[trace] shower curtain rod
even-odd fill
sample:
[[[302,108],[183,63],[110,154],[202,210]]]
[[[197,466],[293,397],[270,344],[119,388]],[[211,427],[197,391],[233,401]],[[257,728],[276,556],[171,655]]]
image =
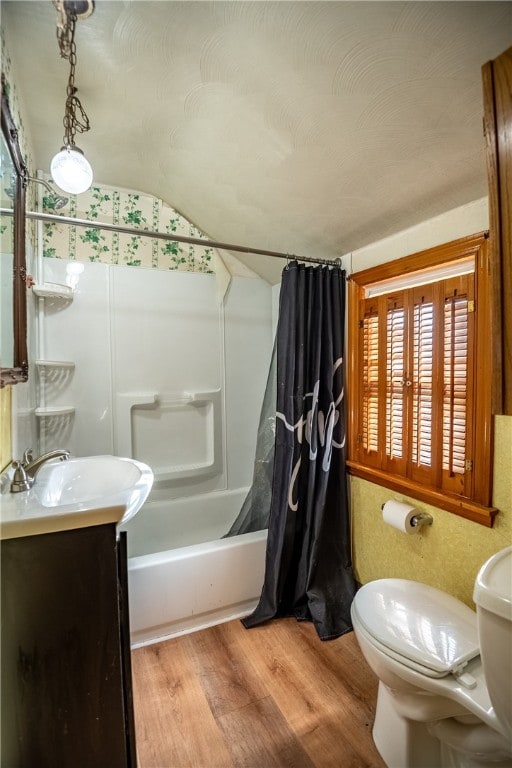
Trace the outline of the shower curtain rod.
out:
[[[124,227],[116,224],[102,223],[94,221],[39,212],[29,211],[25,213],[26,218],[51,223],[61,223],[85,227],[91,227],[136,236],[143,236],[162,240],[180,242],[250,254],[263,255],[295,261],[306,262],[325,265],[341,267],[341,259],[339,258],[333,260],[299,256],[292,254],[260,249],[196,238],[189,237],[166,233]],[[12,209],[0,208],[0,214],[12,215]]]

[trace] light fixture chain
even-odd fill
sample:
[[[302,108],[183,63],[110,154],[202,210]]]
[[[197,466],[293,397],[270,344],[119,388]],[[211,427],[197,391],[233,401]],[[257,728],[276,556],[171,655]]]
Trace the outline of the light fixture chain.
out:
[[[70,70],[67,88],[67,95],[65,107],[65,114],[63,119],[64,131],[64,146],[75,146],[75,132],[84,133],[90,129],[90,124],[89,119],[77,95],[77,89],[75,85],[75,72],[77,60],[75,38],[76,20],[76,15],[72,13],[69,17],[69,52],[67,56],[70,63]]]
[[[71,43],[71,14],[68,15],[64,0],[53,0],[53,4],[57,11],[57,26],[56,31],[59,47],[61,57],[67,59],[69,58]]]

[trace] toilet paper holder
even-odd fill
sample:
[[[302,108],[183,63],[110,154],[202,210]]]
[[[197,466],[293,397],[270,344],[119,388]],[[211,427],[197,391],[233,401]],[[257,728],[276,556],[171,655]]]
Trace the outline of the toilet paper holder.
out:
[[[411,518],[411,525],[414,527],[421,527],[425,525],[433,525],[433,517],[429,513],[423,512],[419,512]],[[385,504],[384,503],[380,506],[382,511],[384,508]]]
[[[433,517],[429,513],[421,512],[412,517],[411,524],[415,527],[421,527],[425,525],[433,525]]]

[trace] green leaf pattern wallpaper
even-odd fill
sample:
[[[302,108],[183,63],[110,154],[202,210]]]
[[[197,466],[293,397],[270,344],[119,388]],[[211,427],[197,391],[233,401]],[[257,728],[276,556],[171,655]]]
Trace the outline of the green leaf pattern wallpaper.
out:
[[[43,256],[64,259],[170,270],[212,273],[213,248],[208,247],[114,232],[93,227],[77,227],[45,222],[43,229]],[[161,200],[146,194],[94,184],[88,191],[78,196],[70,195],[68,204],[57,212],[61,215],[124,226],[134,229],[155,231],[200,239],[206,236],[186,219]],[[42,197],[43,211],[54,213],[51,195]]]

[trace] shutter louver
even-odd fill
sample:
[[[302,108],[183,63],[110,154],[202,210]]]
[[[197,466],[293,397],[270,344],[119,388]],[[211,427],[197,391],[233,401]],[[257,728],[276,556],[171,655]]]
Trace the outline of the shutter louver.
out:
[[[378,451],[378,420],[379,416],[378,399],[378,317],[376,313],[365,316],[363,323],[363,419],[362,440],[364,451]]]
[[[433,408],[433,340],[434,306],[432,301],[414,305],[413,332],[413,383],[412,424],[412,462],[417,466],[431,467],[432,463],[432,430]]]
[[[388,301],[386,342],[387,350],[386,383],[386,455],[392,459],[401,459],[404,455],[404,390],[405,368],[405,311],[402,306],[396,307],[394,300]]]
[[[455,296],[445,298],[444,315],[444,381],[443,404],[443,470],[451,475],[464,473],[466,456],[466,429],[467,383],[468,327],[468,301],[466,296]]]

